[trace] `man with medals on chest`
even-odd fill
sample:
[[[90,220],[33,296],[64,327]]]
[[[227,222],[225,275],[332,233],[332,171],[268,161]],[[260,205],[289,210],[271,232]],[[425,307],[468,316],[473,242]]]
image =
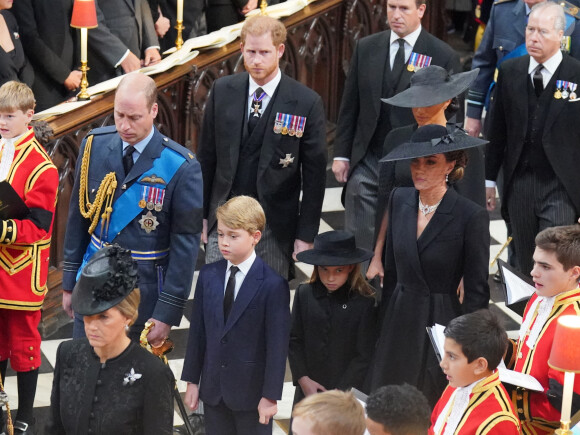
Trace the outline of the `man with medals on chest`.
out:
[[[190,291],[199,245],[202,220],[202,181],[200,165],[192,153],[159,132],[153,125],[158,110],[156,85],[152,78],[136,73],[125,76],[116,90],[114,111],[115,125],[91,130],[81,145],[70,204],[64,250],[63,285],[63,308],[72,317],[71,294],[81,270],[94,253],[105,244],[116,243],[131,251],[138,265],[141,300],[138,319],[129,331],[131,339],[138,339],[145,322],[151,319],[155,324],[148,336],[148,341],[154,346],[161,345],[168,335],[172,325],[178,325]],[[81,318],[75,315],[74,338],[85,335]]]
[[[338,182],[346,183],[343,202],[345,207],[345,229],[356,235],[357,247],[373,250],[375,234],[375,220],[378,195],[379,161],[383,156],[383,144],[388,133],[393,129],[415,123],[411,109],[391,106],[381,102],[381,98],[389,98],[408,88],[413,74],[421,68],[436,64],[451,73],[460,71],[459,57],[450,46],[430,34],[421,27],[421,20],[426,8],[426,0],[387,0],[387,12],[390,30],[368,36],[357,42],[353,53],[342,99],[337,125],[332,170]]]
[[[501,189],[501,210],[503,218],[511,224],[516,255],[516,266],[523,273],[528,273],[533,267],[534,238],[539,231],[549,227],[574,223],[580,214],[580,192],[577,181],[577,163],[580,159],[580,133],[574,127],[580,117],[580,106],[576,101],[576,89],[580,79],[580,62],[559,50],[566,20],[563,8],[558,4],[551,2],[542,2],[532,8],[526,29],[526,46],[529,54],[505,61],[500,65],[495,94],[494,107],[489,116],[490,133],[485,158],[487,210],[495,209],[496,180],[501,167],[503,171],[503,185]]]
[[[216,209],[230,198],[239,195],[246,195],[257,199],[265,210],[266,224],[261,241],[256,248],[258,254],[268,265],[285,278],[292,272],[292,256],[310,247],[318,231],[325,187],[326,167],[326,120],[321,97],[310,89],[280,72],[279,61],[285,49],[286,29],[280,21],[266,16],[256,16],[247,20],[241,32],[241,48],[246,72],[223,77],[214,82],[205,110],[198,148],[198,157],[202,168],[204,183],[204,227],[203,240],[206,245],[206,263],[212,263],[222,258],[218,245]]]

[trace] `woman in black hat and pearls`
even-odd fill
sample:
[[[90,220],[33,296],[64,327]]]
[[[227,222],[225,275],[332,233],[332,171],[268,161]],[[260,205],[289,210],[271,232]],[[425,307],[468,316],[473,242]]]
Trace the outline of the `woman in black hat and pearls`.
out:
[[[293,306],[289,353],[289,361],[296,390],[294,404],[309,395],[322,391],[334,389],[346,390],[353,387],[362,390],[374,349],[376,334],[375,302],[372,289],[361,274],[360,263],[372,257],[372,252],[356,247],[354,235],[345,231],[330,231],[318,235],[314,241],[314,248],[297,254],[298,260],[315,266],[309,283],[300,285],[295,293]]]
[[[450,134],[444,126],[428,125],[417,129],[409,141],[396,148],[383,159],[390,161],[410,160],[410,168],[414,187],[401,187],[393,189],[388,206],[388,221],[385,252],[385,273],[381,308],[382,316],[380,335],[377,344],[372,380],[372,390],[384,385],[408,383],[422,390],[433,406],[447,384],[425,329],[435,323],[445,325],[459,315],[487,307],[489,300],[488,274],[489,250],[489,216],[485,209],[448,188],[448,183],[461,178],[465,163],[465,150],[487,143],[458,130]],[[464,294],[462,302],[456,292],[462,276],[464,281]]]
[[[418,127],[431,124],[436,124],[447,128],[450,133],[458,129],[454,123],[448,123],[460,107],[458,96],[465,92],[478,75],[479,69],[451,75],[447,70],[438,66],[430,66],[421,69],[412,76],[409,88],[388,99],[382,99],[383,103],[411,109],[417,123],[392,130],[386,137],[383,148],[383,155],[387,154],[399,145],[409,140]],[[413,187],[408,161],[380,163],[379,174],[379,195],[377,205],[377,228],[379,228],[375,246],[375,256],[371,261],[367,273],[367,278],[371,279],[378,275],[382,278],[383,267],[381,262],[387,223],[386,208],[392,189],[399,186]],[[478,148],[467,149],[470,166],[463,179],[451,184],[460,194],[485,207],[485,180],[483,150]]]
[[[137,285],[137,266],[129,251],[114,245],[103,248],[94,255],[84,268],[76,285],[72,301],[74,311],[84,316],[86,338],[64,342],[58,347],[51,399],[51,417],[47,432],[52,435],[119,434],[173,434],[173,398],[174,378],[172,372],[160,359],[130,340],[127,335],[128,328],[136,320],[140,296]]]

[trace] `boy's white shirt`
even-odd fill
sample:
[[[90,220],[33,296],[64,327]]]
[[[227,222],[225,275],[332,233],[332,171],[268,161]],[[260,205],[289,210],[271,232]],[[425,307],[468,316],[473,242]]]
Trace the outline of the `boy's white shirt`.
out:
[[[237,296],[240,288],[243,282],[255,260],[257,255],[254,249],[249,257],[238,265],[236,265],[239,269],[236,275],[236,280],[234,292],[234,301]],[[224,295],[225,293],[225,288],[226,288],[230,273],[230,267],[234,265],[228,259],[227,264],[224,289]],[[240,278],[240,273],[242,275]]]
[[[7,177],[11,166],[13,162],[15,151],[15,144],[18,140],[29,132],[28,130],[22,134],[16,137],[12,138],[4,138],[0,139],[0,150],[1,154],[0,165],[0,181],[4,181]]]
[[[443,410],[438,417],[434,429],[434,434],[440,434],[442,429],[447,421],[443,435],[453,435],[463,415],[469,404],[469,399],[472,391],[476,384],[480,382],[484,378],[482,378],[465,387],[457,388]]]
[[[542,330],[552,311],[555,302],[556,296],[548,297],[543,297],[539,296],[529,310],[527,315],[524,319],[519,332],[519,341],[525,339],[526,334],[530,327],[531,323],[535,317],[535,322],[531,328],[526,344],[531,349],[533,349]],[[535,316],[534,315],[537,310],[537,315]]]

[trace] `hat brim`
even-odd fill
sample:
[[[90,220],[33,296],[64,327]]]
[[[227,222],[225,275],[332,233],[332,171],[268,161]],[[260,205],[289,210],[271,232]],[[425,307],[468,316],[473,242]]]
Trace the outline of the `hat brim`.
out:
[[[380,162],[386,162],[404,160],[438,154],[467,149],[484,145],[488,143],[488,141],[470,136],[465,133],[456,133],[452,134],[454,141],[449,143],[442,141],[435,144],[432,142],[407,142],[400,145],[393,150],[380,160]]]
[[[390,98],[381,100],[386,103],[399,107],[411,108],[418,107],[428,107],[443,103],[459,95],[468,89],[479,73],[479,68],[473,70],[451,75],[449,81],[435,84],[431,83],[426,84],[414,85]]]
[[[78,314],[84,316],[88,316],[101,313],[117,305],[126,298],[128,294],[106,301],[101,300],[99,301],[94,299],[92,289],[83,288],[83,286],[75,286],[72,296],[72,303],[73,311]]]
[[[320,266],[340,266],[344,265],[357,264],[367,260],[373,257],[373,252],[362,248],[357,248],[353,251],[349,251],[348,253],[336,253],[314,249],[303,251],[297,254],[297,259],[302,262],[308,264]]]

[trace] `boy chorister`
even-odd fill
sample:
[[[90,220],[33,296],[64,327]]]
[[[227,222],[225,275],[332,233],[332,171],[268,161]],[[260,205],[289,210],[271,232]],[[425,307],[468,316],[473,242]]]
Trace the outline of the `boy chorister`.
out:
[[[578,286],[580,275],[580,225],[547,228],[537,235],[535,240],[536,246],[533,256],[534,266],[531,272],[536,291],[527,304],[519,334],[519,338],[513,349],[510,367],[519,372],[529,374],[536,378],[544,388],[543,392],[528,391],[519,388],[512,392],[512,401],[520,419],[523,433],[536,435],[549,434],[559,427],[564,373],[550,368],[548,362],[558,317],[564,315],[580,315],[580,290]],[[574,386],[575,402],[580,394],[580,377],[576,376]]]
[[[6,180],[29,208],[29,214],[23,218],[0,220],[0,372],[4,380],[9,359],[13,369],[17,372],[18,398],[18,410],[14,424],[15,434],[32,434],[33,406],[41,357],[40,346],[41,338],[37,328],[41,318],[41,309],[47,288],[51,234],[59,180],[58,171],[28,125],[33,116],[35,103],[33,92],[25,84],[13,81],[4,84],[0,89],[0,181]],[[2,413],[0,408],[0,432],[3,426]]]
[[[509,395],[499,380],[497,368],[506,350],[508,341],[506,332],[493,314],[487,310],[481,310],[458,317],[451,321],[445,330],[444,356],[440,364],[450,383],[433,410],[429,434],[440,435],[520,435],[520,426],[509,399]]]

